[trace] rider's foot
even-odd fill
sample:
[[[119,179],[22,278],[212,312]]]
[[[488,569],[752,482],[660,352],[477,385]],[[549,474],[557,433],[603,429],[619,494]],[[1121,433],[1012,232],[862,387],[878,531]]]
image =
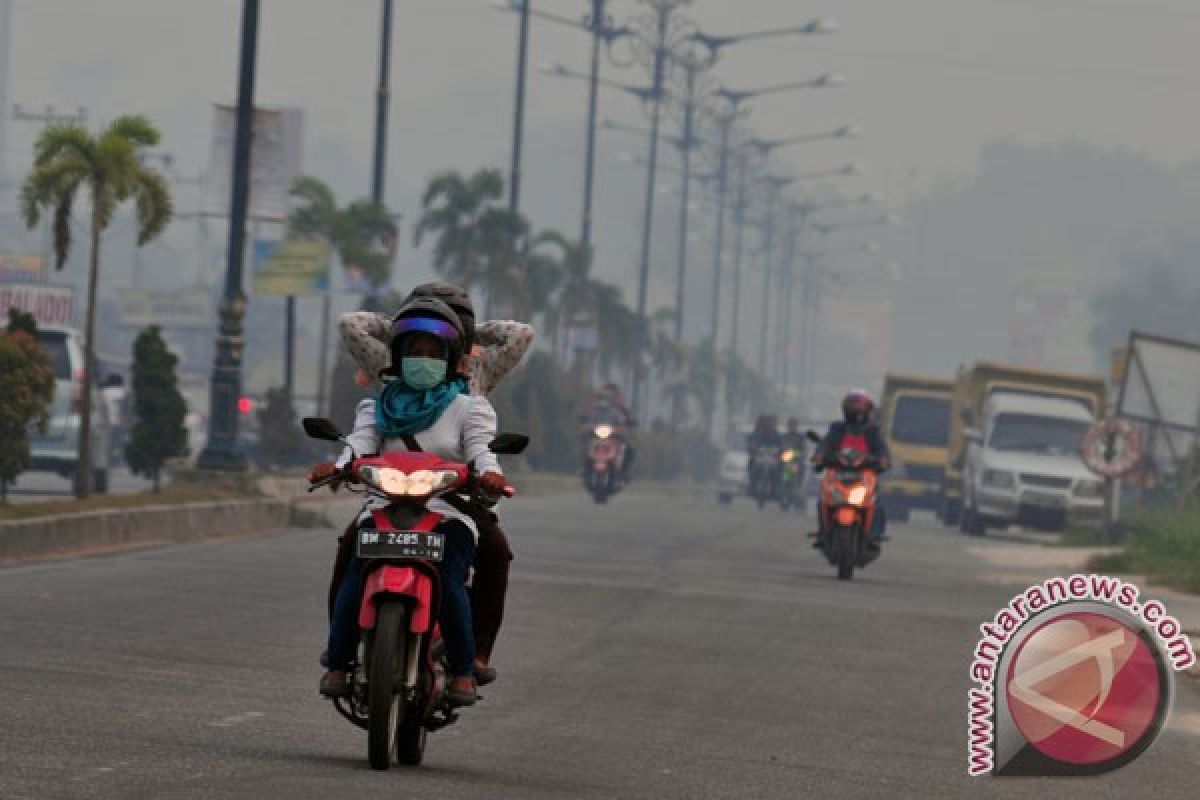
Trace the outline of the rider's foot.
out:
[[[446,690],[446,696],[450,705],[454,707],[470,706],[475,704],[477,699],[476,687],[476,681],[473,677],[465,676],[455,676]]]
[[[349,693],[348,672],[341,670],[330,670],[323,675],[320,682],[319,692],[323,695],[329,697],[341,697],[345,696]]]
[[[485,660],[477,659],[474,668],[476,681],[479,686],[484,686],[492,683],[498,678],[498,673],[496,669],[488,664]]]

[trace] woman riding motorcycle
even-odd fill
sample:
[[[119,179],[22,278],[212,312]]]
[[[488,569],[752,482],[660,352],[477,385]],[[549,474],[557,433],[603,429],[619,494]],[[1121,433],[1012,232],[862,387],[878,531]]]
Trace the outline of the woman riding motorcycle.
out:
[[[427,296],[440,300],[459,316],[466,336],[465,350],[467,354],[466,372],[470,395],[487,395],[519,364],[534,340],[534,328],[528,324],[512,321],[488,321],[476,326],[474,308],[468,293],[461,287],[443,282],[430,282],[415,287],[404,302]],[[494,513],[489,512],[477,519],[479,534],[471,592],[476,648],[476,677],[482,686],[496,680],[497,670],[489,663],[503,618],[509,570],[513,555],[509,542]],[[378,378],[391,362],[391,316],[376,312],[352,312],[341,315],[338,325],[343,342],[359,367],[357,382],[364,387],[382,388]],[[345,565],[348,561],[356,527],[352,525],[339,541],[339,552],[330,589],[330,608]]]
[[[842,421],[834,421],[811,459],[817,472],[835,463],[837,453],[848,448],[870,456],[875,465],[876,471],[881,473],[890,468],[890,454],[879,427],[873,420],[874,402],[865,389],[853,389],[844,398],[842,404]],[[882,505],[876,509],[871,534],[872,543],[877,545],[886,538],[886,519]],[[814,547],[819,547],[823,544],[818,540]]]
[[[402,307],[392,327],[391,363],[381,376],[390,379],[377,398],[364,400],[358,406],[354,429],[335,468],[342,469],[355,455],[402,449],[427,451],[445,459],[472,465],[480,475],[479,486],[486,493],[497,496],[506,485],[496,457],[488,448],[496,433],[496,413],[486,398],[467,394],[468,383],[463,371],[467,337],[461,320],[447,305],[434,298],[414,298]],[[473,705],[476,699],[475,654],[470,602],[465,583],[475,556],[476,519],[437,497],[428,506],[445,517],[436,530],[446,535],[445,559],[437,564],[443,596],[439,621],[447,649],[452,677],[446,696],[456,706]],[[336,595],[327,646],[328,669],[319,685],[323,695],[338,696],[347,692],[347,672],[355,658],[359,635],[355,618],[364,579],[363,562],[354,556],[348,563]],[[382,500],[370,497],[358,519],[359,525],[370,522],[370,510],[383,504]]]

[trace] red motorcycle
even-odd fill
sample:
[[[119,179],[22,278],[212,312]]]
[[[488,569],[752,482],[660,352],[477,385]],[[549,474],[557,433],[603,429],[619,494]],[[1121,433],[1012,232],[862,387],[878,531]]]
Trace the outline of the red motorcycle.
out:
[[[427,734],[453,723],[459,718],[444,697],[448,683],[447,655],[438,624],[441,596],[437,563],[443,559],[445,536],[435,530],[444,515],[426,508],[430,498],[454,494],[469,500],[481,500],[474,488],[474,477],[467,465],[446,461],[430,453],[399,451],[371,457],[357,457],[342,471],[312,485],[309,492],[336,482],[362,486],[361,492],[387,500],[388,506],[371,511],[372,524],[359,527],[355,555],[367,561],[358,621],[361,632],[359,655],[348,679],[349,697],[332,699],[339,714],[368,733],[368,761],[373,769],[386,770],[394,760],[403,765],[419,765],[423,758]],[[305,418],[302,425],[309,437],[347,444],[335,425],[326,419]],[[529,438],[515,434],[499,434],[489,447],[497,454],[518,454],[525,449]]]
[[[880,555],[878,543],[871,542],[871,533],[878,511],[878,480],[877,475],[880,465],[873,457],[852,448],[843,448],[833,455],[829,463],[814,463],[814,471],[825,471],[822,480],[818,513],[818,545],[832,565],[836,567],[838,580],[851,580],[856,567],[865,567]],[[814,432],[808,432],[808,437],[819,445],[821,438]]]
[[[603,423],[592,426],[591,437],[588,447],[586,485],[596,503],[603,504],[620,488],[622,471],[624,463],[627,431],[625,427],[612,424]]]

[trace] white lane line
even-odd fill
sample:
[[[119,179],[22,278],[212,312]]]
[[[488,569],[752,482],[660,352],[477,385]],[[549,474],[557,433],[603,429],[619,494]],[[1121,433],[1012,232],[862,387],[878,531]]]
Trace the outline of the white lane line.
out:
[[[212,726],[219,727],[231,727],[265,716],[265,712],[252,711],[237,715],[226,717],[211,723]]]

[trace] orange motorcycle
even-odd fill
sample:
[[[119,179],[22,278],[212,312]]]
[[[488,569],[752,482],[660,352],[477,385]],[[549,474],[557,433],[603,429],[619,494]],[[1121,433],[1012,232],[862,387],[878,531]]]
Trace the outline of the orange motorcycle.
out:
[[[851,448],[844,448],[825,461],[814,465],[814,472],[823,472],[818,517],[818,547],[836,568],[838,580],[851,580],[855,567],[864,567],[876,559],[880,552],[879,544],[871,541],[871,532],[878,509],[878,484],[877,473],[881,466],[874,457]],[[809,438],[819,443],[821,438],[813,432],[809,432]]]

